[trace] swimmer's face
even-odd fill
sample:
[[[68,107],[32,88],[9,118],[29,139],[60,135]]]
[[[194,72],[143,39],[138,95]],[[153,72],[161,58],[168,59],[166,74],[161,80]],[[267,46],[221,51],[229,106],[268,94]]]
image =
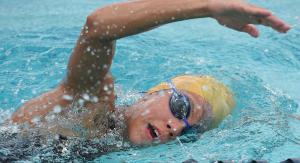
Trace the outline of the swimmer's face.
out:
[[[169,100],[172,94],[171,90],[164,90],[147,95],[135,104],[129,107],[127,124],[128,126],[128,135],[131,142],[135,144],[141,145],[150,144],[154,142],[163,143],[173,139],[180,135],[185,127],[185,125],[183,121],[175,117],[170,110],[169,105]],[[203,109],[205,102],[202,97],[192,93],[184,92],[189,98],[191,103],[191,112],[187,120],[191,126],[192,125],[198,123],[203,117]]]

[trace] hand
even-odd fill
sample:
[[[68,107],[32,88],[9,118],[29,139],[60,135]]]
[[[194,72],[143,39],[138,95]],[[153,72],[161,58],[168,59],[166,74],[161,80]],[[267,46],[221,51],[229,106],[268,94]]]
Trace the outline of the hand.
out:
[[[269,11],[265,9],[252,5],[246,3],[241,0],[209,0],[208,7],[211,13],[211,17],[215,18],[220,24],[235,30],[247,33],[254,37],[259,37],[259,32],[255,25],[260,25],[269,26],[281,33],[286,33],[291,27],[283,21],[275,16]]]

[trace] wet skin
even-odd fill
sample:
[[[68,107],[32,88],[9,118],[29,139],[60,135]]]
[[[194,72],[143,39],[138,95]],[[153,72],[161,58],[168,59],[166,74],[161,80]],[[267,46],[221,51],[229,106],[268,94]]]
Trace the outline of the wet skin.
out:
[[[133,143],[138,144],[149,144],[155,141],[162,143],[180,136],[184,128],[186,127],[183,121],[175,117],[171,112],[169,106],[169,100],[172,94],[172,90],[164,90],[162,91],[156,92],[145,96],[145,97],[135,104],[128,108],[126,115],[128,130],[128,134],[129,138]],[[189,125],[194,125],[204,118],[205,113],[210,106],[201,96],[191,93],[183,91],[183,93],[189,97],[191,105],[191,112],[188,118]],[[156,130],[154,136],[150,131]]]
[[[15,124],[29,123],[33,127],[35,126],[33,122],[34,117],[39,117],[42,123],[47,123],[44,119],[48,114],[53,113],[54,109],[59,105],[61,112],[57,113],[63,116],[74,104],[78,104],[91,111],[84,117],[77,117],[82,119],[82,124],[90,131],[97,130],[97,122],[93,120],[95,115],[99,114],[103,114],[103,108],[107,108],[108,111],[115,111],[114,81],[109,72],[115,52],[116,42],[118,39],[137,34],[147,31],[165,24],[183,20],[208,17],[215,19],[221,24],[234,30],[247,33],[254,37],[259,37],[259,32],[255,25],[262,25],[270,27],[279,32],[286,33],[290,28],[290,26],[275,16],[268,10],[252,5],[239,0],[196,0],[138,0],[113,4],[96,10],[88,16],[73,51],[68,64],[67,75],[58,87],[34,99],[30,100],[18,109],[12,116],[9,122]],[[136,144],[148,144],[153,142],[153,132],[149,134],[148,123],[157,130],[161,142],[165,142],[179,135],[184,127],[184,123],[173,116],[169,109],[168,102],[170,94],[166,93],[165,95],[153,94],[147,96],[147,100],[142,100],[128,109],[125,114],[128,130],[128,134],[129,140]],[[186,92],[193,103],[193,110],[188,120],[192,125],[203,118],[203,109],[195,109],[195,106],[206,106],[202,97]],[[62,131],[65,135],[76,136],[72,131],[66,132]],[[90,134],[88,138],[102,136]],[[150,112],[144,115],[146,110]],[[73,98],[64,98],[65,96]]]

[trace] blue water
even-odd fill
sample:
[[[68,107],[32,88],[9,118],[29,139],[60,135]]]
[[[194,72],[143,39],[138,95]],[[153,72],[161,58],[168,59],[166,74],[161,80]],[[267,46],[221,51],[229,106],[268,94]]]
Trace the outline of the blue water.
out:
[[[207,162],[215,160],[230,160],[243,161],[251,159],[264,159],[273,162],[278,162],[290,157],[300,157],[300,121],[290,117],[289,115],[300,115],[300,83],[300,17],[300,0],[282,0],[278,1],[262,0],[254,0],[250,2],[269,8],[277,15],[295,27],[286,35],[276,33],[270,29],[260,27],[261,37],[257,39],[252,38],[245,34],[232,31],[220,26],[212,19],[198,19],[170,24],[146,33],[125,38],[118,41],[116,55],[111,69],[116,79],[116,92],[120,98],[118,104],[130,103],[136,97],[135,92],[143,91],[173,76],[181,74],[202,74],[214,76],[227,85],[233,90],[238,104],[234,112],[217,128],[207,132],[197,142],[181,144],[176,140],[166,144],[139,149],[134,148],[124,151],[112,153],[98,157],[95,161],[106,162],[179,162],[192,158],[200,162]],[[96,8],[117,1],[107,0],[69,1],[65,0],[55,1],[46,0],[42,1],[36,0],[27,1],[23,0],[14,1],[0,0],[0,122],[7,118],[11,113],[28,100],[55,87],[64,78],[68,59],[87,15]],[[36,161],[36,154],[27,159]]]

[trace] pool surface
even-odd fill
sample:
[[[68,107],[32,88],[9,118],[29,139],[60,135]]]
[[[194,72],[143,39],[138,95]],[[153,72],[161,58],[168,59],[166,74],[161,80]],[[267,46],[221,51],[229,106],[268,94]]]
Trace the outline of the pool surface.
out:
[[[233,90],[237,102],[237,106],[233,113],[225,119],[219,127],[203,134],[200,139],[194,142],[180,142],[176,140],[165,144],[142,148],[131,148],[123,151],[106,154],[96,158],[94,162],[181,162],[192,158],[200,162],[208,162],[216,160],[226,160],[245,161],[251,159],[261,159],[273,162],[279,162],[291,157],[300,157],[300,121],[293,118],[289,115],[300,115],[300,83],[300,0],[251,0],[252,3],[257,4],[272,10],[276,15],[290,23],[294,28],[287,34],[280,34],[270,29],[260,27],[261,37],[256,39],[220,26],[213,19],[198,19],[170,24],[142,34],[125,38],[118,41],[116,53],[112,68],[112,72],[115,77],[118,105],[130,104],[139,96],[138,92],[144,91],[161,82],[180,74],[201,74],[213,76],[227,85]],[[26,101],[57,86],[66,74],[66,64],[82,27],[88,14],[98,7],[118,1],[106,0],[75,0],[71,2],[66,0],[53,1],[47,0],[42,1],[36,0],[27,1],[23,0],[1,0],[0,6],[0,123],[4,121],[8,116]],[[42,153],[34,153],[24,160],[41,162],[43,157],[49,156],[45,149]],[[9,149],[0,149],[0,153],[10,152]],[[65,160],[63,157],[58,159]]]

